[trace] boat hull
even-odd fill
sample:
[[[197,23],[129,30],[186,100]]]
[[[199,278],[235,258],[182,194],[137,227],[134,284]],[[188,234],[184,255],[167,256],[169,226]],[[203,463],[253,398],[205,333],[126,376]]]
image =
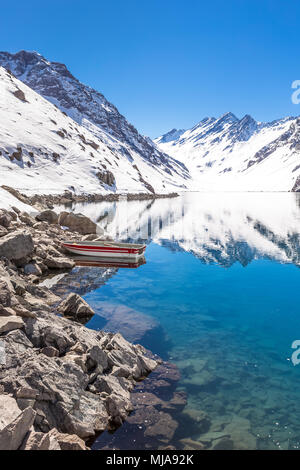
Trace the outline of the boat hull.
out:
[[[113,246],[95,246],[87,245],[73,244],[63,243],[64,248],[65,248],[71,253],[78,255],[93,257],[98,257],[117,258],[121,258],[137,260],[145,255],[144,254],[146,247],[142,246],[141,248],[132,248],[129,246],[125,247]]]

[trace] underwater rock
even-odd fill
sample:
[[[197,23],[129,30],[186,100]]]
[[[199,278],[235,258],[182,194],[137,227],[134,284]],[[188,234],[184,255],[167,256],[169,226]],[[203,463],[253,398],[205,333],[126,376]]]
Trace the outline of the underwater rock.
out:
[[[224,433],[229,435],[233,442],[234,450],[254,450],[257,448],[256,437],[250,432],[251,424],[249,420],[233,414],[233,418],[230,424],[226,425],[224,429]]]
[[[183,446],[183,450],[203,450],[205,449],[205,445],[202,443],[198,441],[188,438],[184,438],[179,441]]]
[[[107,302],[94,302],[93,304],[96,314],[107,320],[105,326],[105,330],[112,332],[116,332],[119,331],[129,342],[141,342],[142,338],[157,327],[157,322],[149,316],[124,305],[120,304],[111,304]]]

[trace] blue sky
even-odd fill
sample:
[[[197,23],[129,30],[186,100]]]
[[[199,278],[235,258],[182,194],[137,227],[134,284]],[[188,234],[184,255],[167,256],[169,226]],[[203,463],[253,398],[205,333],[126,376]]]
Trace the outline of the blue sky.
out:
[[[216,0],[212,1],[180,0],[54,0],[41,2],[36,0],[16,1],[1,3],[1,49],[13,52],[23,49],[38,51],[50,60],[64,62],[76,77],[100,91],[143,133],[154,137],[174,127],[187,129],[206,116],[216,116],[232,110],[239,118],[248,113],[258,120],[272,120],[283,116],[300,114],[300,106],[291,103],[291,83],[300,78],[299,57],[299,25],[300,3],[290,0]]]

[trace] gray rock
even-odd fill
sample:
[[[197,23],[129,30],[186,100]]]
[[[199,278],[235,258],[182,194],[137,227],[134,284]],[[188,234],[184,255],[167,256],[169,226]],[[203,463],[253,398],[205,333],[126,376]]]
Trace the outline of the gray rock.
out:
[[[25,438],[20,448],[20,450],[29,450],[33,451],[40,450],[50,450],[50,438],[49,434],[47,434],[40,432],[30,431]]]
[[[34,227],[33,226],[35,223],[36,222],[34,218],[30,216],[27,212],[21,212],[19,215],[19,220],[30,227]]]
[[[127,339],[132,342],[142,342],[142,338],[159,326],[156,320],[141,312],[131,308],[126,305],[109,303],[109,302],[98,301],[95,303],[96,309],[96,314],[106,319],[107,321],[105,328],[111,332],[119,332]]]
[[[8,277],[6,277],[6,274],[0,268],[0,277],[1,275],[0,282],[0,304],[5,307],[10,307],[11,305],[11,301],[13,293],[14,295],[14,290],[12,285]],[[3,272],[5,277],[3,277]]]
[[[36,401],[33,399],[22,398],[18,398],[17,401],[17,403],[19,407],[22,411],[29,407],[34,408]]]
[[[57,224],[58,222],[58,215],[52,210],[45,210],[36,215],[36,220],[43,222],[47,222],[50,224]]]
[[[39,276],[42,275],[42,271],[41,270],[38,266],[38,265],[34,263],[30,263],[24,266],[24,273],[28,275],[30,275],[30,274]]]
[[[53,427],[60,433],[74,434],[83,439],[93,436],[97,433],[121,424],[132,409],[130,393],[135,384],[135,380],[139,380],[156,367],[157,362],[145,357],[145,351],[142,347],[130,344],[119,334],[108,334],[91,330],[64,318],[55,316],[43,307],[39,310],[38,317],[25,319],[24,330],[13,330],[1,337],[5,344],[7,367],[0,369],[0,385],[5,393],[9,393],[16,397],[21,408],[32,404],[36,413],[34,432],[48,433]],[[27,436],[24,448],[37,447],[46,445],[39,435]],[[59,449],[63,444],[56,437],[50,436],[50,448]],[[120,371],[122,366],[130,379],[121,375],[113,376],[112,371]],[[81,446],[80,441],[74,443],[67,441],[64,446]],[[55,355],[50,354],[47,358],[42,353],[49,350],[55,350]],[[40,295],[43,291],[38,287],[34,294]],[[16,445],[10,443],[10,448]]]
[[[0,334],[6,333],[10,331],[18,329],[22,329],[24,327],[24,323],[22,319],[19,317],[15,316],[3,317],[5,316],[0,316]]]
[[[153,406],[146,406],[140,408],[126,419],[131,424],[135,424],[141,426],[145,428],[144,432],[144,436],[150,438],[154,438],[165,442],[169,442],[173,437],[178,426],[178,423],[167,413],[158,410]]]
[[[180,440],[180,442],[184,445],[183,450],[203,450],[205,449],[205,445],[202,443],[189,438],[185,438]]]
[[[172,439],[179,424],[167,413],[161,411],[159,412],[156,411],[153,415],[154,421],[146,430],[144,434],[147,437],[154,437],[159,439],[163,439],[168,441]]]
[[[48,434],[49,438],[54,438],[58,443],[60,447],[61,450],[70,450],[74,451],[83,450],[88,450],[85,443],[82,439],[75,435],[71,435],[67,434],[59,433],[57,429],[52,429]]]
[[[18,406],[16,400],[12,397],[8,395],[0,395],[0,431],[3,429],[15,419],[20,415],[21,411]]]
[[[49,357],[58,357],[59,355],[59,351],[55,348],[51,346],[49,346],[41,349],[41,353]]]
[[[16,394],[17,398],[26,399],[36,399],[38,392],[34,389],[24,386],[19,389],[18,390]]]
[[[0,225],[3,227],[8,228],[10,224],[13,219],[11,215],[8,212],[8,211],[1,209],[0,212]]]
[[[13,421],[0,431],[0,450],[17,450],[21,445],[26,435],[32,426],[33,425],[36,413],[32,408],[27,408],[17,417]]]
[[[216,440],[213,444],[211,450],[233,450],[234,446],[234,444],[233,440],[228,437],[223,437],[223,438]]]
[[[0,226],[0,238],[8,234],[8,230],[4,227]]]
[[[9,307],[5,307],[1,305],[0,305],[0,316],[5,317],[12,316],[16,316],[16,311]]]
[[[10,260],[15,260],[17,261],[27,257],[33,253],[34,247],[33,241],[31,235],[22,231],[17,231],[0,238],[0,257],[4,257]]]
[[[56,257],[49,255],[48,255],[44,261],[44,263],[48,268],[53,269],[71,269],[75,266],[75,262],[70,259],[61,257]]]
[[[84,299],[77,294],[71,292],[66,299],[59,304],[58,311],[66,316],[72,317],[76,319],[84,318],[93,316],[95,312],[93,310],[87,303]]]
[[[58,221],[59,225],[68,227],[72,230],[84,235],[87,234],[95,234],[98,226],[87,217],[81,214],[77,214],[65,212],[60,213]]]

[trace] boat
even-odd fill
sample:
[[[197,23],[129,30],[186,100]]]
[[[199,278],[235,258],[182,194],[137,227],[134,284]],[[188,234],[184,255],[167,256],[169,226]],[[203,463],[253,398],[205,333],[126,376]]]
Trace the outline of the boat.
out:
[[[135,269],[147,263],[144,256],[137,259],[123,258],[99,257],[95,257],[85,256],[79,255],[81,256],[72,256],[72,260],[75,262],[76,266],[83,267],[89,267],[112,268],[126,268]]]
[[[97,257],[120,258],[124,258],[137,260],[144,255],[146,249],[146,245],[140,244],[120,243],[112,241],[93,241],[71,242],[66,241],[61,244],[67,250],[72,253],[79,255]]]

